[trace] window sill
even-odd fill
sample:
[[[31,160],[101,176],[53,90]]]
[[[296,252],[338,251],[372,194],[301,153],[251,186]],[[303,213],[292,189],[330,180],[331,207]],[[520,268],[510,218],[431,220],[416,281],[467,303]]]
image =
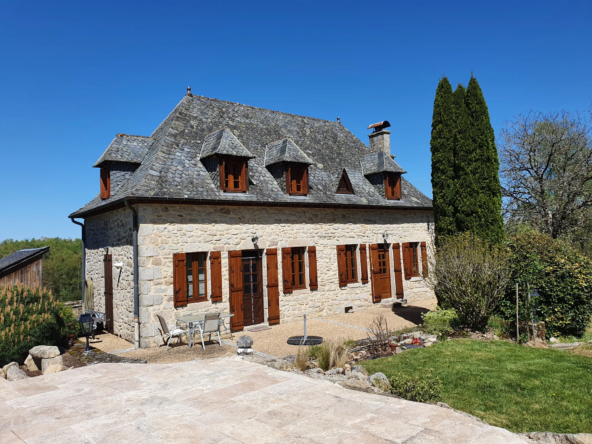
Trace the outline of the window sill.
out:
[[[410,280],[412,282],[421,281],[422,279],[422,278],[418,276],[413,276],[415,277],[411,277]]]
[[[344,288],[357,288],[362,287],[362,284],[359,282],[357,282],[347,283],[346,287],[341,287]]]

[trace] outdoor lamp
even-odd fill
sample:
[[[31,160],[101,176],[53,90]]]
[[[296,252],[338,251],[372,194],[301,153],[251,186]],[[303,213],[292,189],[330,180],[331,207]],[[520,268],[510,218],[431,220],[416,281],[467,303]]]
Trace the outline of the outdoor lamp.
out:
[[[86,348],[85,352],[91,351],[89,344],[89,338],[92,334],[94,321],[91,315],[87,313],[85,313],[79,316],[79,322],[81,330],[81,334],[86,337]]]

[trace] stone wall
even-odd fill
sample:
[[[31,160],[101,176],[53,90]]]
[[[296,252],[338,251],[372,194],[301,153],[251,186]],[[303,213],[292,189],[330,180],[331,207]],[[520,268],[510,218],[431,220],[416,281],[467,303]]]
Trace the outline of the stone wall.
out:
[[[141,347],[156,346],[160,340],[156,315],[160,313],[171,326],[178,317],[191,313],[214,311],[229,311],[228,251],[237,250],[278,248],[280,293],[280,322],[298,321],[304,313],[317,316],[343,313],[346,306],[353,306],[355,311],[372,306],[371,284],[354,283],[340,289],[338,282],[336,245],[345,244],[371,244],[383,242],[383,233],[388,233],[388,242],[431,242],[428,221],[431,212],[417,210],[385,211],[378,210],[306,209],[170,205],[139,205],[139,265]],[[173,254],[180,252],[204,252],[222,251],[223,302],[213,304],[209,302],[192,303],[182,308],[173,308]],[[313,291],[308,289],[308,263],[306,276],[307,288],[288,294],[282,292],[281,248],[316,246],[319,288]],[[131,212],[122,209],[110,216],[99,216],[103,221],[115,224],[117,234],[112,234],[112,239],[122,239],[121,230],[126,229],[126,242],[131,243]],[[410,302],[431,297],[432,293],[420,278],[404,281],[405,298]],[[125,296],[117,296],[117,300],[127,298],[132,301],[133,288],[119,285],[114,292],[124,291]],[[390,264],[393,298],[395,294],[392,254]],[[115,252],[129,247],[113,247],[113,263],[117,261]],[[259,239],[256,246],[250,241],[256,234]],[[268,307],[266,290],[264,306]],[[262,270],[266,270],[264,254]],[[122,316],[129,316],[129,309]]]
[[[133,283],[132,212],[127,209],[122,209],[85,219],[86,239],[86,279],[92,279],[94,288],[93,292],[95,309],[99,311],[105,311],[104,284],[104,256],[107,252],[112,255],[112,264],[123,263],[121,270],[114,267],[112,272],[113,284],[114,333],[129,341],[133,342],[134,336],[133,311]]]

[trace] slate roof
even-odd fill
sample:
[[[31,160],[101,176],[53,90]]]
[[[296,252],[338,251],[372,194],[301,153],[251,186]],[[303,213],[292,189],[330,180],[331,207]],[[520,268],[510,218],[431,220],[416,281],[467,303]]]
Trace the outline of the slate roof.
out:
[[[295,162],[310,165],[314,163],[290,138],[286,138],[267,145],[265,155],[265,167],[280,162]]]
[[[364,175],[369,173],[361,168],[362,161],[371,150],[340,123],[264,109],[200,96],[186,95],[150,137],[151,143],[139,167],[108,199],[101,200],[99,195],[69,217],[84,217],[113,205],[121,205],[125,199],[187,200],[191,202],[263,205],[309,205],[318,206],[347,205],[358,206],[416,208],[431,209],[432,201],[402,177],[402,197],[401,201],[387,200],[380,196]],[[289,138],[312,163],[309,167],[309,195],[305,197],[289,196],[283,191],[264,164],[269,145]],[[224,193],[212,179],[200,158],[204,153],[217,152],[236,147],[231,135],[239,141],[241,146],[254,157],[249,160],[249,175],[251,183],[248,193]],[[335,194],[339,178],[330,171],[341,171],[346,167],[355,195]],[[384,166],[392,169],[394,164],[400,173],[405,171],[387,156],[374,155],[367,157],[367,167],[371,170]]]
[[[240,157],[252,158],[254,157],[232,133],[226,128],[214,132],[206,136],[201,151],[200,158],[206,158],[213,155],[228,155]]]
[[[361,157],[361,164],[363,172],[366,175],[382,172],[406,173],[406,171],[395,162],[390,155],[388,155],[380,150],[380,152],[370,153]]]
[[[95,167],[99,167],[103,164],[111,161],[141,164],[154,140],[152,137],[134,136],[123,134],[117,134],[112,142],[99,159],[93,166]]]
[[[35,259],[35,257],[39,257],[49,251],[50,247],[43,247],[41,248],[29,249],[25,249],[18,251],[0,259],[0,273],[5,274],[10,273],[20,268],[21,263],[22,264],[30,259]]]

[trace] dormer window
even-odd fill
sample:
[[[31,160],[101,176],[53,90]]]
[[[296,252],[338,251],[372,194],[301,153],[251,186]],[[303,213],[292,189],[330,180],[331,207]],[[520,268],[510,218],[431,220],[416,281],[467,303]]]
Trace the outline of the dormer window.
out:
[[[101,166],[100,173],[100,196],[102,200],[106,199],[110,197],[111,188],[110,181],[110,169],[109,165]]]
[[[244,193],[248,191],[248,159],[244,158],[220,156],[219,161],[220,185],[221,190],[228,193]]]
[[[286,163],[286,188],[289,195],[300,196],[308,196],[308,167],[306,164]]]
[[[397,173],[385,173],[385,194],[387,200],[401,200],[401,174]]]
[[[344,168],[336,191],[336,194],[354,194],[353,188],[350,181],[346,171]]]

